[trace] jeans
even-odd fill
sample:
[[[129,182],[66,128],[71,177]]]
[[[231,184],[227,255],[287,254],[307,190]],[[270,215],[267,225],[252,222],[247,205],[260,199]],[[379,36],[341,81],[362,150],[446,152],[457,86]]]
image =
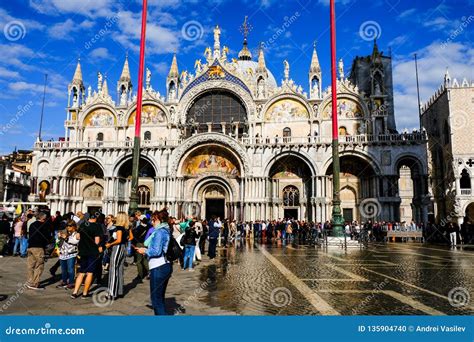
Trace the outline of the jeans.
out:
[[[151,300],[155,315],[166,315],[165,304],[165,294],[168,283],[172,273],[172,263],[167,263],[159,267],[154,268],[150,270],[150,294]]]
[[[191,269],[193,268],[193,261],[194,257],[195,247],[194,245],[185,245],[184,256],[184,264],[183,268],[186,269],[188,268]]]
[[[25,237],[21,237],[21,241],[20,252],[21,256],[27,256],[28,243],[28,239]]]
[[[455,232],[451,232],[450,235],[450,245],[452,246],[456,246],[457,244],[457,233]]]
[[[209,238],[208,256],[212,259],[215,258],[216,254],[217,240],[216,238]]]
[[[75,276],[75,265],[76,257],[75,257],[68,259],[64,260],[60,260],[61,269],[61,273],[62,283],[71,285],[74,284]]]
[[[13,251],[13,255],[20,254],[21,239],[23,238],[19,237],[14,237],[14,244]]]

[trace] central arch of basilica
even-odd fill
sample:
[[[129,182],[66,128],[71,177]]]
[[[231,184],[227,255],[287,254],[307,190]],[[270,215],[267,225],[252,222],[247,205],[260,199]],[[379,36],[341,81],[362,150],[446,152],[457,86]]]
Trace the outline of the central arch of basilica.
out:
[[[238,220],[292,218],[316,221],[330,220],[332,188],[331,129],[331,91],[322,89],[322,74],[315,46],[309,62],[308,91],[291,79],[289,62],[283,62],[283,80],[278,84],[271,71],[266,67],[264,49],[260,48],[255,60],[247,45],[247,36],[239,55],[229,61],[228,48],[220,45],[220,28],[215,28],[213,48],[206,48],[204,61],[197,59],[193,72],[185,71],[179,73],[177,55],[173,57],[166,83],[166,95],[153,90],[151,72],[147,71],[142,118],[142,150],[138,193],[140,209],[147,211],[167,206],[174,216],[181,217],[190,211],[204,219],[213,215]],[[430,197],[428,193],[425,138],[421,133],[398,133],[395,128],[390,57],[384,56],[374,44],[373,55],[355,60],[348,77],[341,59],[337,86],[341,164],[341,188],[342,210],[346,220],[427,220]],[[54,211],[101,210],[107,213],[128,209],[131,188],[132,148],[136,111],[136,101],[127,58],[117,85],[117,101],[112,100],[107,82],[99,72],[96,86],[85,86],[79,62],[68,90],[69,98],[65,127],[67,134],[61,141],[37,143],[34,154],[34,182],[32,198],[47,200]]]

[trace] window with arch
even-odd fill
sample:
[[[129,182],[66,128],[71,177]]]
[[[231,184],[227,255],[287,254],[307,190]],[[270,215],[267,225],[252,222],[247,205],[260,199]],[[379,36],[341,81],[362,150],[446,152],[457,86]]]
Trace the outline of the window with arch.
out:
[[[151,204],[151,195],[150,188],[147,186],[143,185],[139,186],[137,193],[138,192],[139,206],[147,206]]]
[[[460,188],[463,189],[471,189],[471,181],[470,176],[467,170],[466,169],[462,169],[464,170],[461,172],[460,184]]]
[[[104,141],[104,134],[101,132],[97,134],[96,140],[99,141]]]
[[[339,128],[339,134],[340,136],[344,136],[348,135],[346,127],[342,126],[340,127]]]
[[[286,187],[283,190],[283,202],[284,206],[288,207],[299,206],[300,201],[299,200],[300,193],[298,188],[294,186],[291,185]]]
[[[286,142],[290,142],[291,138],[291,129],[288,127],[287,127],[283,129],[283,141]]]
[[[144,134],[144,140],[147,141],[151,141],[151,133],[150,131],[146,131]]]

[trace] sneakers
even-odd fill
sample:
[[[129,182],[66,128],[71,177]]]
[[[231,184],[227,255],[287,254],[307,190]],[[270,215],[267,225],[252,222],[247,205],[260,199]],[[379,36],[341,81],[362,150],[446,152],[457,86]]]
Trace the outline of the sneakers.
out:
[[[66,288],[68,285],[65,283],[61,283],[57,285],[56,284],[56,288]]]
[[[33,290],[41,291],[46,289],[45,288],[45,287],[40,286],[36,287],[37,286],[26,285],[28,289]]]
[[[79,298],[82,294],[76,293],[77,294],[72,293],[70,296],[70,298],[75,299]]]

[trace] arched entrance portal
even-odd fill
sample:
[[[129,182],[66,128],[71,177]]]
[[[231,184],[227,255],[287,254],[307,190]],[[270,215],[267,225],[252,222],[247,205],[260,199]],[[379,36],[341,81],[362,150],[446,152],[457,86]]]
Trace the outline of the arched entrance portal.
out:
[[[239,196],[241,183],[241,163],[234,151],[224,146],[216,144],[210,144],[197,147],[188,153],[183,159],[179,167],[181,178],[179,181],[183,183],[183,200],[178,205],[179,213],[184,216],[189,215],[198,216],[203,219],[209,219],[214,216],[229,219],[238,219],[238,209],[240,206]]]

